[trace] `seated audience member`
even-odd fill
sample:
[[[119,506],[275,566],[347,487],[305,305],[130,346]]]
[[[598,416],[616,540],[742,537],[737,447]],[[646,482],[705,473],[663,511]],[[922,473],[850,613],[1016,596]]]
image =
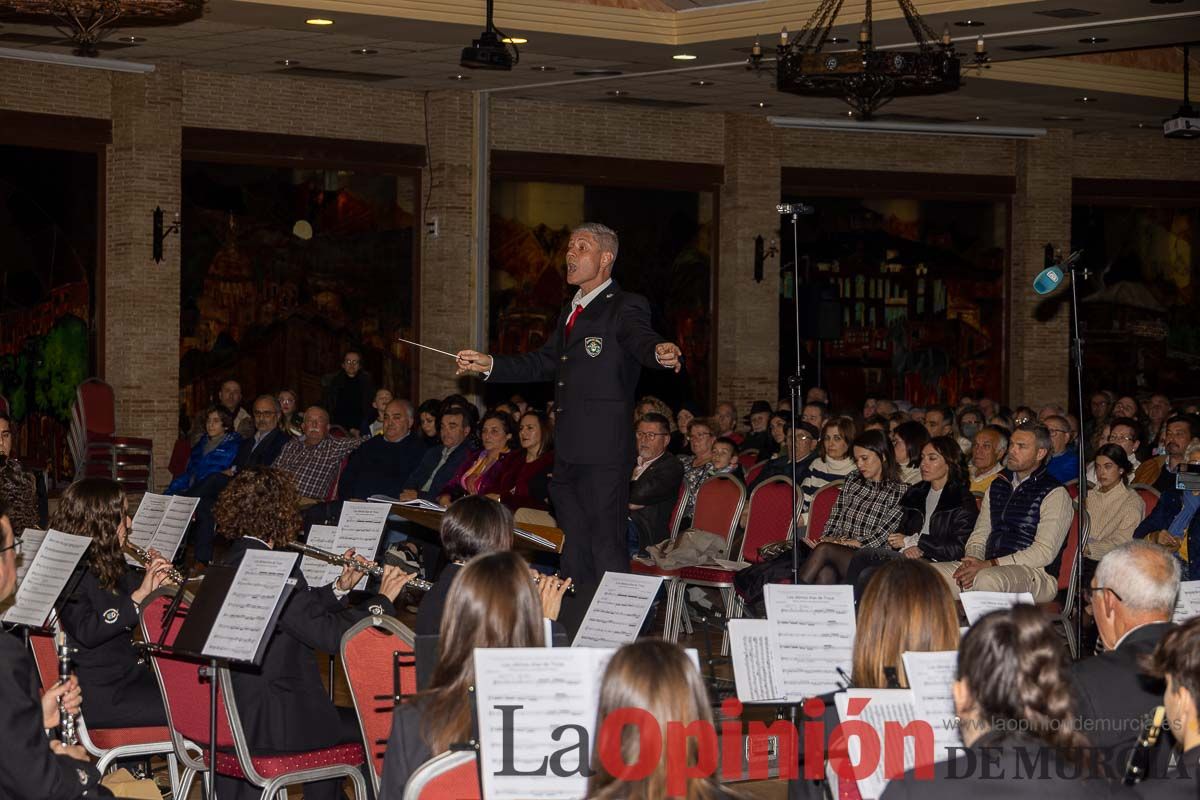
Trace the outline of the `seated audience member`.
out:
[[[699,414],[692,403],[684,402],[675,417],[676,425],[672,435],[670,444],[668,449],[671,454],[679,456],[691,453],[690,440],[687,433],[691,423]]]
[[[326,410],[318,406],[313,406],[305,411],[303,421],[303,438],[289,440],[285,445],[273,465],[293,477],[301,497],[323,502],[328,498],[341,470],[343,460],[366,440],[355,438],[337,438],[329,435],[330,418]]]
[[[818,402],[824,403],[828,407],[830,401],[828,392],[825,388],[818,386],[813,386],[806,391],[805,398],[805,403]]]
[[[1002,471],[1009,444],[1010,430],[998,425],[989,424],[975,434],[971,452],[969,472],[969,490],[973,493],[986,493],[992,482]]]
[[[1108,443],[1098,450],[1094,462],[1097,479],[1096,487],[1087,494],[1087,510],[1090,520],[1090,528],[1084,549],[1083,580],[1088,581],[1094,571],[1097,563],[1109,551],[1131,540],[1144,515],[1145,507],[1140,495],[1130,488],[1127,483],[1131,470],[1124,449]]]
[[[868,396],[864,398],[861,414],[861,419],[866,420],[873,416],[877,413],[877,399],[873,396]]]
[[[790,410],[781,410],[773,413],[768,423],[768,431],[773,443],[771,458],[779,458],[786,449],[789,431],[791,427],[791,417]]]
[[[1066,489],[1047,472],[1044,463],[1050,449],[1048,430],[1036,423],[1025,423],[1012,432],[1007,458],[1007,469],[993,481],[985,498],[973,532],[967,542],[963,560],[935,564],[955,593],[970,590],[1032,593],[1036,602],[1050,602],[1057,592],[1057,577],[1046,571],[1059,557],[1072,520],[1073,503]]]
[[[166,726],[166,715],[154,675],[132,643],[131,633],[138,624],[140,603],[164,582],[171,565],[155,551],[144,572],[127,565],[123,551],[130,523],[125,492],[116,482],[105,478],[86,478],[67,487],[49,521],[50,528],[71,534],[92,537],[92,541],[60,607],[61,622],[74,653],[72,657],[83,694],[84,717],[91,728]]]
[[[975,436],[983,427],[985,418],[980,409],[974,405],[966,404],[958,410],[955,422],[957,433],[957,441],[964,455],[970,456]]]
[[[712,419],[714,439],[723,436],[731,438],[740,444],[743,440],[743,436],[737,432],[737,416],[735,406],[728,402],[722,402],[717,405],[716,411]]]
[[[515,406],[518,415],[516,421],[530,410],[530,405],[523,395],[515,393],[510,396],[509,401],[510,405]]]
[[[804,518],[807,522],[807,511],[813,497],[820,488],[830,482],[843,480],[855,467],[855,462],[850,451],[850,444],[854,440],[856,432],[854,423],[849,417],[841,416],[827,421],[821,430],[820,455],[810,464],[809,473],[802,483],[801,487]]]
[[[516,407],[516,406],[508,402],[501,402],[492,409],[495,413],[498,413],[508,418],[514,423],[516,422],[519,416],[519,412]]]
[[[669,406],[664,401],[657,397],[652,395],[646,395],[639,399],[635,407],[633,423],[635,427],[645,414],[653,413],[657,413],[671,420],[673,416]]]
[[[13,454],[14,434],[12,423],[8,414],[0,411],[0,502],[7,506],[7,515],[15,531],[23,531],[27,528],[41,529],[45,513],[44,507],[45,495],[44,487],[39,491],[38,476],[23,466]]]
[[[1013,413],[1013,418],[1014,426],[1019,426],[1028,423],[1038,421],[1034,411],[1030,406],[1023,405],[1017,407]]]
[[[1200,512],[1200,492],[1186,489],[1171,488],[1161,494],[1154,509],[1136,528],[1133,535],[1134,539],[1146,539],[1173,552],[1183,565],[1184,580],[1200,580]],[[1184,459],[1187,463],[1200,464],[1200,443],[1194,443],[1184,452]]]
[[[696,494],[701,483],[712,475],[712,447],[716,438],[713,431],[716,425],[705,419],[698,418],[689,423],[688,434],[692,454],[678,457],[684,468],[684,483],[687,489],[687,497],[683,514],[685,521],[693,516]]]
[[[910,421],[899,424],[889,437],[891,444],[894,458],[898,466],[901,481],[910,485],[920,482],[920,466],[923,449],[930,439],[927,429],[920,423]]]
[[[844,579],[851,560],[859,549],[881,547],[887,542],[888,534],[896,530],[901,518],[899,503],[907,488],[898,478],[898,472],[891,449],[883,433],[879,431],[864,431],[853,440],[853,456],[856,468],[847,475],[816,547],[806,558],[799,574],[800,582],[806,584],[834,584]]]
[[[818,429],[806,422],[798,421],[797,427],[791,437],[791,443],[782,447],[780,456],[772,459],[759,473],[752,483],[747,488],[749,492],[767,479],[782,475],[792,479],[792,463],[795,462],[795,481],[800,486],[808,476],[812,465],[817,458],[820,435]]]
[[[351,436],[359,437],[362,423],[371,413],[371,403],[375,396],[375,387],[370,373],[363,369],[361,352],[350,350],[345,353],[339,370],[323,379],[323,406],[328,413],[331,425],[338,425]]]
[[[1141,409],[1136,399],[1130,396],[1120,396],[1113,405],[1112,416],[1117,417],[1126,417],[1141,418]]]
[[[986,420],[995,414],[999,407],[995,400],[989,397],[984,396],[979,398],[977,403],[982,419]]]
[[[1089,457],[1099,445],[1105,443],[1103,438],[1099,436],[1101,429],[1108,424],[1111,417],[1112,400],[1107,392],[1103,390],[1097,390],[1089,397],[1089,405],[1090,415],[1084,424],[1083,431],[1088,447]]]
[[[953,409],[946,405],[933,405],[927,409],[922,421],[931,438],[938,436],[955,436],[954,425],[955,418]]]
[[[1146,542],[1126,542],[1107,552],[1086,584],[1091,613],[1107,652],[1076,662],[1071,669],[1083,729],[1088,731],[1091,744],[1105,751],[1108,774],[1119,779],[1128,761],[1129,751],[1144,730],[1143,717],[1161,703],[1163,686],[1144,671],[1139,660],[1150,653],[1173,627],[1170,622],[1180,579],[1180,565],[1163,549]],[[1154,758],[1151,762],[1164,767],[1165,759]],[[1162,747],[1160,755],[1165,757],[1170,745]]]
[[[282,389],[276,397],[281,413],[279,424],[280,428],[293,437],[302,437],[303,415],[298,406],[298,397],[295,391],[288,389]]]
[[[1031,605],[1018,605],[1010,609],[989,613],[968,629],[960,645],[953,697],[966,751],[933,765],[933,781],[910,770],[901,778],[890,782],[881,797],[885,800],[901,798],[962,798],[1061,797],[1091,800],[1111,790],[1104,778],[1087,775],[1084,759],[1088,740],[1078,727],[1065,647],[1042,611]]]
[[[421,461],[409,477],[400,496],[401,501],[420,499],[432,500],[444,492],[462,465],[474,457],[474,450],[469,443],[473,430],[470,413],[462,407],[452,407],[440,415],[439,424],[440,439],[439,445],[428,449]]]
[[[815,427],[819,430],[823,430],[826,422],[830,419],[831,415],[830,409],[827,403],[816,401],[809,401],[802,407],[800,419]]]
[[[241,405],[242,397],[242,390],[240,384],[234,380],[227,380],[221,384],[215,406],[225,409],[233,420],[229,430],[235,431],[243,438],[247,438],[253,435],[254,429],[252,418]],[[195,445],[207,432],[207,420],[211,406],[199,413],[193,421],[190,432],[191,443]]]
[[[872,571],[858,606],[852,656],[850,682],[858,689],[897,689],[910,687],[902,656],[906,652],[934,652],[955,650],[959,647],[960,629],[954,599],[938,574],[926,564],[909,558],[889,562]],[[831,737],[839,722],[834,699],[836,691],[819,696],[824,708],[822,724],[826,752],[844,753],[845,745],[842,741],[831,742]],[[788,800],[826,798],[823,781],[813,782],[802,779],[788,781]],[[800,761],[802,766],[806,755],[803,743],[800,748]]]
[[[653,413],[644,416],[636,428],[637,461],[632,474],[629,493],[629,521],[636,540],[636,550],[641,551],[668,538],[670,532],[671,516],[677,502],[684,475],[683,462],[665,453],[669,438],[667,418]]]
[[[675,735],[676,727],[691,730],[705,726],[709,730],[716,730],[708,690],[696,665],[683,649],[672,643],[654,639],[643,639],[620,648],[607,663],[600,688],[596,727],[597,732],[591,755],[593,773],[589,779],[587,797],[591,800],[665,800],[669,797],[684,797],[699,800],[732,800],[743,796],[735,789],[721,783],[715,770],[710,776],[687,777],[681,793],[667,791],[668,771],[681,770],[681,764],[670,760],[674,754],[670,748],[656,747],[653,760],[641,752],[642,743],[653,741],[662,742]],[[600,733],[609,714],[631,708],[642,709],[657,725],[657,730],[649,730],[637,725],[627,725],[611,732],[619,737],[619,750],[624,764],[637,765],[639,777],[613,774],[600,754],[608,742]],[[687,746],[687,754],[679,753],[681,762],[694,763],[699,748],[693,738]]]
[[[448,750],[452,744],[465,742],[473,737],[474,652],[476,648],[544,647],[544,617],[550,604],[533,583],[528,565],[521,556],[511,551],[484,553],[470,560],[454,578],[447,595],[439,632],[438,659],[428,689],[396,707],[386,752],[379,800],[401,800],[411,773],[430,758]],[[559,599],[567,583],[563,581],[557,589]],[[542,582],[550,586],[552,579]]]
[[[908,413],[911,420],[923,424],[926,411],[925,407],[913,406],[908,409]]]
[[[1150,485],[1161,492],[1175,489],[1175,469],[1185,460],[1184,453],[1191,441],[1200,434],[1200,427],[1194,417],[1181,415],[1167,419],[1164,442],[1165,454],[1145,460],[1138,468],[1133,479],[1133,483]]]
[[[522,508],[546,511],[550,510],[549,482],[554,460],[553,439],[553,429],[546,414],[528,408],[519,420],[518,438],[521,449],[520,467],[510,488],[503,494],[501,501],[514,512]]]
[[[1059,415],[1049,415],[1044,423],[1050,434],[1051,444],[1051,452],[1046,467],[1051,476],[1062,484],[1079,478],[1079,463],[1078,450],[1072,439],[1072,432],[1066,417]]]
[[[1130,418],[1114,418],[1103,425],[1100,431],[1099,440],[1090,450],[1093,457],[1098,449],[1106,444],[1113,444],[1119,446],[1126,453],[1131,469],[1127,482],[1134,482],[1134,476],[1142,463],[1138,460],[1137,453],[1141,446],[1141,432],[1140,425],[1137,420]],[[1089,463],[1086,478],[1093,486],[1096,482],[1095,467],[1094,463]]]
[[[387,404],[382,415],[383,424],[380,434],[369,439],[350,455],[338,484],[338,493],[341,500],[364,500],[376,494],[396,496],[426,453],[427,449],[419,434],[413,432],[413,412],[411,403],[402,399],[394,399]]]
[[[881,414],[874,414],[863,419],[863,431],[873,430],[882,432],[886,434],[889,432],[889,420]]]
[[[100,775],[91,764],[83,745],[68,746],[46,734],[59,726],[59,698],[69,713],[78,713],[81,705],[81,695],[77,678],[46,688],[39,702],[35,688],[37,678],[36,666],[20,638],[0,633],[0,724],[5,736],[4,746],[0,750],[0,798],[38,798],[42,800],[73,800],[112,796],[100,783]],[[15,591],[17,567],[16,560],[22,549],[4,510],[0,506],[0,604],[6,603]]]
[[[439,419],[441,408],[441,400],[431,399],[423,402],[417,409],[418,434],[423,438],[427,448],[440,446],[439,427]]]
[[[370,615],[395,614],[394,601],[411,576],[395,566],[384,567],[380,591],[358,608],[347,608],[345,598],[362,576],[348,565],[334,583],[321,587],[308,587],[297,560],[292,576],[298,583],[284,604],[276,627],[268,642],[260,668],[231,670],[232,684],[250,751],[281,753],[317,750],[345,743],[362,743],[361,734],[354,709],[335,706],[324,689],[315,652],[337,653],[344,633],[359,620]],[[219,532],[231,542],[224,563],[236,567],[249,551],[285,549],[303,527],[297,508],[299,496],[287,473],[272,467],[252,467],[238,473],[218,498],[215,514]],[[259,797],[261,790],[233,777],[217,776],[218,795],[224,800]],[[340,779],[305,784],[304,797],[308,800],[329,800],[342,797]]]
[[[1044,405],[1037,413],[1037,420],[1044,425],[1051,416],[1061,416],[1066,412],[1060,405]]]
[[[902,514],[897,532],[888,533],[887,547],[865,548],[854,556],[848,570],[847,581],[855,586],[856,596],[860,596],[872,570],[880,564],[897,558],[922,559],[933,562],[954,561],[962,558],[965,544],[973,529],[979,513],[975,499],[968,490],[965,461],[954,439],[950,437],[937,437],[923,447],[920,471],[922,480],[908,488],[899,502]]]
[[[384,387],[376,390],[371,406],[374,413],[369,415],[362,426],[366,436],[376,436],[381,432],[384,426],[384,416],[387,406],[395,399],[393,393]]]
[[[1160,702],[1166,709],[1166,726],[1173,732],[1177,752],[1173,765],[1163,778],[1148,780],[1139,786],[1139,795],[1143,798],[1193,800],[1197,797],[1197,775],[1200,771],[1200,618],[1194,618],[1165,634],[1146,662],[1147,671],[1166,683]]]
[[[998,413],[988,418],[987,425],[998,427],[1009,433],[1014,429],[1016,425],[1011,413],[1002,411],[1002,413]]]
[[[465,564],[477,555],[512,550],[514,523],[512,513],[499,503],[478,495],[468,495],[454,502],[442,517],[440,528],[440,544],[446,562],[433,585],[420,599],[413,631],[418,635],[435,635],[439,633],[446,601],[452,583]]]
[[[897,407],[894,401],[880,398],[876,403],[875,414],[888,419],[898,411]]]
[[[234,465],[243,439],[232,428],[232,418],[224,408],[216,406],[209,410],[205,416],[206,432],[193,447],[185,471],[169,483],[166,494],[181,494],[213,475],[218,474]]]
[[[1162,393],[1154,393],[1146,401],[1144,405],[1144,413],[1148,423],[1147,429],[1148,433],[1147,440],[1153,452],[1162,446],[1165,433],[1165,422],[1172,415],[1173,410],[1170,398]]]
[[[758,454],[757,462],[766,460],[776,452],[777,445],[769,429],[769,425],[772,415],[771,407],[766,401],[758,400],[752,404],[748,418],[750,431],[740,445],[742,451],[756,450]]]
[[[740,481],[744,481],[744,474],[739,459],[740,452],[737,443],[729,437],[719,437],[713,444],[712,475],[729,475],[736,478]]]
[[[474,460],[464,460],[450,482],[439,495],[438,502],[447,507],[452,500],[470,494],[479,494],[498,500],[511,489],[515,482],[517,474],[525,460],[523,452],[512,449],[513,425],[511,416],[507,412],[494,411],[484,415],[480,425],[480,436],[483,446]]]

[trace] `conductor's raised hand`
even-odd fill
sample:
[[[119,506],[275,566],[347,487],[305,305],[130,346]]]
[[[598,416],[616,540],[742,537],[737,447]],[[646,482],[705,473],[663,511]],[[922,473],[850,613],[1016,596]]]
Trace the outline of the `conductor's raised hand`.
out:
[[[483,374],[491,371],[493,363],[492,356],[472,350],[461,350],[456,355],[457,370],[455,375],[461,375],[471,373]]]
[[[656,357],[659,363],[664,367],[672,370],[677,373],[681,371],[683,355],[682,351],[677,344],[669,342],[658,343],[655,349]]]

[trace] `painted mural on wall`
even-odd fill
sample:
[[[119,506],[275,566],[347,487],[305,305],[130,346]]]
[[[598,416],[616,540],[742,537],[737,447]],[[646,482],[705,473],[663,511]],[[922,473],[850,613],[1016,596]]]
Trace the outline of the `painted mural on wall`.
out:
[[[92,373],[92,291],[96,266],[98,200],[96,155],[35,148],[0,146],[0,389],[16,431],[16,454],[33,469],[49,468],[53,480],[66,481],[74,473],[66,442],[77,385]],[[60,191],[65,184],[73,187],[71,192]]]
[[[881,396],[906,399],[917,405],[956,401],[963,396],[1002,397],[1003,290],[1006,261],[1006,206],[997,203],[947,202],[898,198],[886,199],[803,198],[816,208],[814,215],[799,218],[798,237],[802,296],[825,285],[841,319],[841,337],[822,342],[819,363],[814,342],[806,343],[806,385],[819,381],[839,397]],[[791,274],[782,276],[781,343],[793,342]],[[790,274],[791,224],[785,220],[782,239],[783,264]],[[781,358],[782,375],[794,369],[794,348],[786,347],[791,358]]]
[[[1086,379],[1090,385],[1111,387],[1119,392],[1135,393],[1142,390],[1164,391],[1173,396],[1195,396],[1200,382],[1200,319],[1195,311],[1200,303],[1200,256],[1197,245],[1200,217],[1200,205],[1193,208],[1077,206],[1073,209],[1072,247],[1084,250],[1083,262],[1092,274],[1083,289],[1081,320],[1084,330]]]
[[[183,247],[181,290],[181,405],[188,420],[209,401],[224,379],[239,379],[247,405],[256,394],[290,387],[298,391],[302,406],[321,401],[322,381],[338,369],[344,349],[361,348],[365,365],[378,384],[408,398],[414,386],[410,355],[394,339],[413,338],[413,261],[416,184],[410,176],[184,162]]]
[[[710,404],[712,316],[711,312],[712,250],[715,245],[711,193],[637,189],[513,181],[495,181],[491,193],[489,271],[489,348],[498,353],[513,353],[540,347],[553,329],[563,304],[575,293],[565,282],[565,254],[571,228],[586,220],[602,222],[617,231],[621,243],[613,276],[625,289],[646,295],[652,309],[652,324],[661,335],[681,344],[686,368],[683,379],[648,370],[644,371],[638,393],[658,395],[674,406],[687,399],[706,409]],[[549,386],[530,388],[543,393],[533,398],[541,403],[550,397]],[[497,388],[488,390],[504,395],[510,390]]]

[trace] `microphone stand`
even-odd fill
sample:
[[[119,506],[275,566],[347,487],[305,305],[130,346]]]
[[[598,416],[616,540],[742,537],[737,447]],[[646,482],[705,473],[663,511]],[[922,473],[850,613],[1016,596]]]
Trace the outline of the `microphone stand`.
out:
[[[1087,488],[1085,450],[1082,426],[1080,421],[1080,433],[1077,437],[1078,471],[1077,481],[1079,530],[1076,555],[1072,569],[1069,593],[1075,598],[1073,603],[1076,649],[1075,656],[1077,660],[1082,658],[1084,625],[1083,620],[1083,572],[1084,550],[1090,534],[1090,520],[1087,510]],[[1075,384],[1078,403],[1079,420],[1083,418],[1085,398],[1083,392],[1083,342],[1080,334],[1078,292],[1077,287],[1079,278],[1086,280],[1089,276],[1086,267],[1077,268],[1074,259],[1069,266],[1071,282],[1072,353],[1074,362]],[[1069,620],[1064,620],[1064,625],[1069,624]]]
[[[797,481],[797,467],[795,455],[795,434],[803,401],[803,366],[801,352],[799,296],[798,220],[799,212],[794,207],[785,209],[790,212],[793,240],[793,297],[792,301],[794,320],[795,371],[788,379],[791,400],[788,451],[790,466],[792,490],[792,518],[791,531],[792,545],[791,572],[793,585],[799,585],[799,541],[797,528],[799,511],[800,491]],[[790,705],[790,723],[799,731],[799,703]]]

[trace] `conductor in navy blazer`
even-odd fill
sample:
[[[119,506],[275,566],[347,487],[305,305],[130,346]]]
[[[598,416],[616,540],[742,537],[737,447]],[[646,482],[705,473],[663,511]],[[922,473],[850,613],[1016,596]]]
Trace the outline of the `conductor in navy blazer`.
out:
[[[476,372],[493,382],[518,383],[549,381],[555,382],[555,461],[550,489],[555,515],[565,534],[561,570],[579,586],[579,601],[590,597],[606,571],[626,572],[629,565],[626,541],[629,484],[634,460],[633,403],[641,366],[680,370],[682,354],[678,345],[667,342],[651,328],[649,304],[643,296],[623,291],[611,276],[618,249],[618,237],[609,227],[589,222],[572,231],[567,250],[567,283],[579,288],[573,300],[562,310],[553,334],[538,351],[512,356],[493,356],[466,349],[457,354],[459,373]]]

